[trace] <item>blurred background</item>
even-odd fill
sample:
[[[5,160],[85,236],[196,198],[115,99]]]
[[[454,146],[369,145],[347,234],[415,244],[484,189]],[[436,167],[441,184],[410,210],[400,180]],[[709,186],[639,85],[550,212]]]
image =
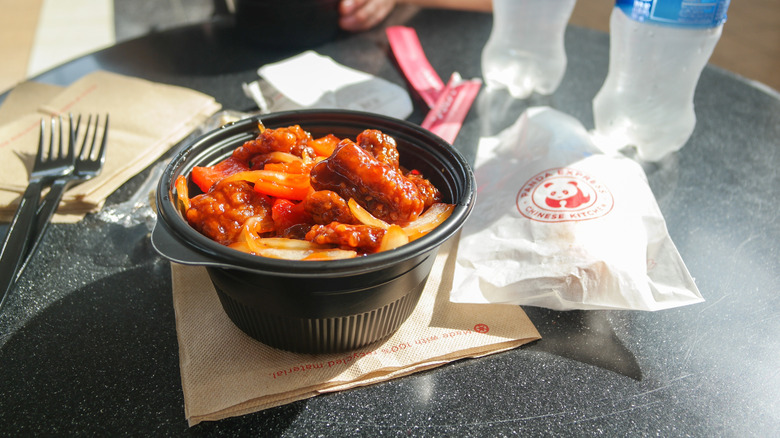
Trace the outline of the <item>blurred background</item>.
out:
[[[151,32],[205,20],[217,10],[227,8],[224,0],[0,0],[0,56],[0,94],[18,82],[83,54]],[[732,1],[724,31],[710,62],[744,77],[780,90],[780,0],[750,0],[746,1]],[[607,32],[613,0],[579,0],[571,19],[571,24]]]

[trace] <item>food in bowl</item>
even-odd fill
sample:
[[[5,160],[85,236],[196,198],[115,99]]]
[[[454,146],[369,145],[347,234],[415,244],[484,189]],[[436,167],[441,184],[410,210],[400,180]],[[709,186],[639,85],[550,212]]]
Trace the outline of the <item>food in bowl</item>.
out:
[[[243,252],[265,257],[295,260],[332,260],[358,257],[397,248],[425,235],[449,217],[456,206],[442,202],[442,194],[420,171],[401,167],[395,138],[376,129],[365,129],[354,138],[340,138],[332,133],[316,138],[298,125],[268,129],[258,122],[258,135],[235,149],[228,157],[211,166],[194,166],[189,177],[202,192],[190,197],[188,180],[183,174],[176,178],[177,196],[182,214],[193,228],[218,243]]]
[[[395,249],[355,258],[299,261],[258,256],[229,248],[203,235],[190,226],[181,211],[178,182],[184,175],[189,193],[201,193],[200,189],[191,179],[195,167],[212,167],[232,155],[233,151],[258,135],[258,118],[248,118],[222,126],[180,147],[164,170],[157,187],[156,200],[158,218],[151,236],[151,243],[159,254],[175,263],[206,267],[223,310],[235,325],[250,336],[270,346],[300,353],[329,353],[354,350],[385,339],[394,333],[413,311],[424,288],[438,249],[459,231],[473,209],[476,193],[474,175],[466,160],[452,145],[416,124],[376,114],[345,110],[300,110],[261,116],[263,125],[269,128],[282,128],[298,124],[317,138],[332,134],[339,138],[355,138],[367,128],[376,129],[395,138],[401,167],[419,170],[440,191],[443,202],[455,205],[449,217],[425,235]]]

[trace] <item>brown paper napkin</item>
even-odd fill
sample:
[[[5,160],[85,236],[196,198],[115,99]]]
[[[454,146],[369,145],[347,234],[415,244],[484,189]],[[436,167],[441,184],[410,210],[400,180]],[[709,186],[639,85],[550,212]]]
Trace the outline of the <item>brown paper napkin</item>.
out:
[[[439,366],[458,359],[482,356],[511,349],[541,337],[520,306],[493,304],[457,304],[449,302],[455,256],[452,243],[447,243],[439,252],[417,308],[396,334],[384,342],[346,353],[320,355],[298,354],[275,349],[252,339],[233,324],[222,310],[216,293],[204,268],[172,264],[173,296],[179,344],[180,367],[185,404],[185,413],[190,425],[250,413],[318,395],[376,383]]]
[[[111,114],[106,161],[101,176],[68,190],[58,211],[66,216],[56,215],[55,221],[67,220],[68,215],[78,215],[98,209],[108,195],[133,176],[152,163],[209,117],[220,109],[220,105],[211,97],[190,89],[162,84],[102,71],[98,71],[82,78],[52,97],[50,86],[40,87],[28,82],[14,90],[6,103],[20,108],[19,116],[0,127],[0,160],[3,164],[3,171],[0,175],[0,218],[9,218],[14,212],[19,196],[25,189],[38,142],[40,118],[61,114]],[[45,102],[35,105],[35,112],[29,112],[31,103],[42,96],[48,98]],[[7,118],[12,112],[4,104],[2,114]]]
[[[0,108],[0,126],[10,122],[23,115],[35,112],[39,106],[45,103],[63,91],[63,87],[54,85],[29,81],[20,83],[11,90]]]

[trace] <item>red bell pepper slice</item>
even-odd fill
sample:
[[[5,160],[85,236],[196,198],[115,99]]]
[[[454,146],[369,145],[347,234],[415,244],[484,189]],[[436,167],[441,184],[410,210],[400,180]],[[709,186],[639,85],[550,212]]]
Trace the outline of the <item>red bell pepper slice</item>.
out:
[[[276,198],[272,207],[271,214],[276,230],[281,231],[285,230],[298,224],[311,223],[311,216],[305,211],[303,202],[296,203],[287,199]]]
[[[310,174],[291,174],[266,170],[252,171],[257,178],[254,181],[254,191],[274,197],[301,201],[313,190],[310,184]]]
[[[191,173],[192,181],[205,193],[218,181],[226,177],[240,172],[249,170],[248,164],[232,156],[212,166],[204,167],[194,167]]]
[[[338,144],[341,140],[333,134],[327,134],[329,135],[312,140],[308,144],[315,152],[317,156],[325,157],[329,157],[333,152]]]

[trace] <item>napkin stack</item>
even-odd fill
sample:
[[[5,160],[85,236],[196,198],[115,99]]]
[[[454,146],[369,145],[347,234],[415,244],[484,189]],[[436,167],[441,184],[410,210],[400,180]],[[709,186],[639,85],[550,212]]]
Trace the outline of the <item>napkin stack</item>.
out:
[[[19,200],[27,185],[38,144],[40,120],[60,115],[67,121],[67,114],[82,115],[82,125],[88,115],[110,115],[106,161],[100,176],[67,191],[53,222],[70,222],[79,220],[85,214],[100,209],[107,197],[126,181],[149,165],[196,128],[221,107],[212,97],[190,89],[156,83],[98,70],[65,88],[31,82],[20,84],[9,95],[0,110],[0,160],[3,164],[3,171],[0,175],[0,220],[8,221],[13,215]]]
[[[214,289],[204,268],[172,264],[173,296],[179,343],[180,367],[185,404],[185,413],[190,425],[249,413],[326,393],[377,383],[435,367],[460,359],[483,356],[511,349],[541,337],[520,306],[496,304],[458,304],[449,302],[449,292],[452,286],[456,246],[453,239],[440,249],[416,310],[396,333],[387,340],[352,352],[316,355],[291,353],[267,346],[251,338],[238,329],[225,314]]]

